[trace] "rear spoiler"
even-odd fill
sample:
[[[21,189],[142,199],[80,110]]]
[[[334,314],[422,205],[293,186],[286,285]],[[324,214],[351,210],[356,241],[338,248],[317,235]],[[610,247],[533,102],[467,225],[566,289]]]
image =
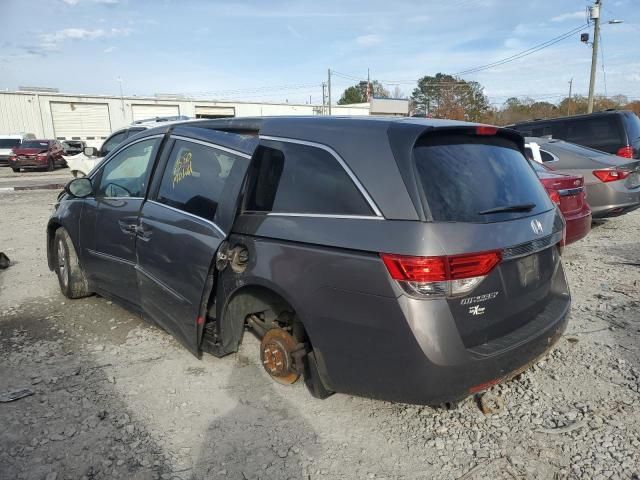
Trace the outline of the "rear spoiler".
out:
[[[462,134],[476,136],[495,136],[511,140],[519,146],[521,151],[524,151],[525,137],[519,132],[510,128],[481,124],[471,124],[469,125],[437,127],[433,127],[424,131],[423,134],[416,138],[416,141],[423,136],[433,133],[444,134],[442,133]]]

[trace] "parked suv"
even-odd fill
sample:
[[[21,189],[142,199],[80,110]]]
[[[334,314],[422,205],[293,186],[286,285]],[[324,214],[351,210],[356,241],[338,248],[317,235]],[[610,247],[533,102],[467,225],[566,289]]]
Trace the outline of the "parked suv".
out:
[[[55,140],[43,139],[35,140],[26,140],[21,143],[19,147],[15,147],[12,154],[9,158],[9,165],[14,172],[18,172],[22,169],[44,169],[52,172],[56,167],[65,167],[66,163],[63,157],[63,148],[59,141]]]
[[[622,110],[608,110],[602,112],[551,119],[537,120],[529,122],[523,122],[510,126],[526,136],[537,137],[551,136],[556,139],[561,139],[573,143],[627,158],[640,159],[640,120],[634,112]]]
[[[512,130],[460,122],[424,119],[372,119],[321,117],[276,117],[201,121],[149,129],[121,143],[88,177],[72,180],[61,195],[47,227],[48,262],[67,298],[78,298],[95,292],[124,304],[171,332],[196,356],[206,351],[220,357],[237,351],[246,328],[260,337],[260,361],[274,380],[287,384],[303,376],[313,395],[321,397],[340,392],[413,403],[436,404],[465,397],[512,376],[545,353],[565,330],[571,297],[559,256],[565,232],[564,221],[524,156],[524,139]]]

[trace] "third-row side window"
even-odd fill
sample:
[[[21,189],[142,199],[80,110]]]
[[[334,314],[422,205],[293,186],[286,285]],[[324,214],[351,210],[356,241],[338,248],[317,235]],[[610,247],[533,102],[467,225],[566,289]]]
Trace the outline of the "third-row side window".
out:
[[[345,170],[332,154],[322,149],[310,146],[284,142],[273,142],[273,147],[260,146],[255,154],[253,170],[251,174],[248,197],[245,203],[245,210],[260,212],[299,213],[373,216],[372,210]]]

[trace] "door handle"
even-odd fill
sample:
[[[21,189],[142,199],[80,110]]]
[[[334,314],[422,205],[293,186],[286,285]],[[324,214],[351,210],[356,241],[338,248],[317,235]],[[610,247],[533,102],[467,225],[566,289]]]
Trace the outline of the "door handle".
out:
[[[151,236],[152,232],[151,229],[145,229],[144,227],[140,226],[135,226],[135,235],[142,240],[149,240]]]
[[[125,233],[131,234],[135,235],[137,226],[134,224],[127,223],[123,221],[118,221],[121,230]]]

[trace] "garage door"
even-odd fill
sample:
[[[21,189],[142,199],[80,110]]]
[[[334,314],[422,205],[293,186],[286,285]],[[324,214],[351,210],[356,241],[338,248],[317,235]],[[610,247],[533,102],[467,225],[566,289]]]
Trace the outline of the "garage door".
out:
[[[179,106],[175,105],[146,105],[132,105],[133,120],[135,121],[148,119],[152,119],[156,117],[179,116]]]
[[[195,106],[195,118],[216,118],[235,117],[235,107],[210,106]]]
[[[60,139],[93,140],[105,139],[111,132],[111,129],[108,104],[75,103],[71,102],[50,102],[55,138]]]

